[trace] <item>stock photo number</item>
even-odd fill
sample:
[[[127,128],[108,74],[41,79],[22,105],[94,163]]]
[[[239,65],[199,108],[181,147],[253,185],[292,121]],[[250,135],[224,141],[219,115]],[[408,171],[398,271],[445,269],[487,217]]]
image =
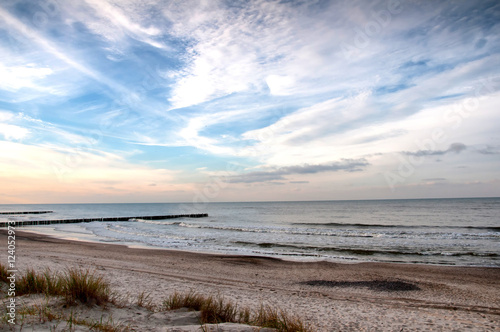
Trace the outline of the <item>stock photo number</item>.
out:
[[[11,223],[15,225],[15,221],[9,220],[8,231],[7,249],[8,257],[7,261],[8,265],[7,271],[8,277],[8,295],[9,299],[6,306],[7,306],[8,322],[11,324],[15,324],[16,314],[16,301],[15,294],[16,290],[15,286],[16,282],[16,271],[17,273],[16,264],[16,248],[15,227]]]

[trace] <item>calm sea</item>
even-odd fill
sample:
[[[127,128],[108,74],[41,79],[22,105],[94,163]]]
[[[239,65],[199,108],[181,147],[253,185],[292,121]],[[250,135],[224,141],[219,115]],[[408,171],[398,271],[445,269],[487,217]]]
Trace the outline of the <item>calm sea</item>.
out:
[[[191,219],[187,218],[149,221],[140,219],[126,222],[99,222],[26,227],[25,230],[34,230],[66,238],[88,240],[172,249],[217,253],[271,256],[289,259],[322,260],[350,262],[372,261],[500,267],[500,198],[472,198],[466,199],[379,200],[363,201],[272,202],[185,204],[116,204],[0,205],[0,211],[39,210],[53,210],[52,214],[32,215],[0,216],[0,222],[9,219],[27,220],[158,215],[193,213],[209,213],[209,218]]]

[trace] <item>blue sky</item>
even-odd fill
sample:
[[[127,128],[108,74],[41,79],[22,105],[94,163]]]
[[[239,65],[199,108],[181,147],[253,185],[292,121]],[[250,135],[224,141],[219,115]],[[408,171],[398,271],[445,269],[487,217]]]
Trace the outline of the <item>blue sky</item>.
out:
[[[496,1],[142,1],[133,0],[29,1],[3,0],[0,5],[0,203],[129,202],[180,202],[360,199],[500,196],[500,4]]]

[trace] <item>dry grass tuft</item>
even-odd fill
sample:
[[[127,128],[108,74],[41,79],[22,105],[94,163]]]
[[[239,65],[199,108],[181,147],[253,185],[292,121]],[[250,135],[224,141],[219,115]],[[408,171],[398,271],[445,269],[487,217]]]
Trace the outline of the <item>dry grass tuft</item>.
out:
[[[262,306],[255,312],[247,308],[240,308],[232,302],[224,300],[222,296],[206,296],[192,292],[185,294],[175,292],[166,299],[163,303],[163,309],[170,310],[186,308],[200,312],[200,319],[202,324],[213,323],[221,323],[226,322],[241,323],[263,327],[273,328],[280,332],[311,332],[312,330],[298,317],[288,315],[284,311],[267,306]]]
[[[256,315],[253,322],[256,325],[263,327],[273,328],[279,331],[286,331],[305,332],[310,331],[310,328],[299,318],[295,316],[291,316],[279,309],[272,308],[272,307],[268,305],[266,306],[261,306]]]
[[[201,308],[200,319],[205,323],[210,323],[233,322],[239,322],[237,315],[238,313],[236,305],[231,302],[225,302],[222,297],[215,297],[212,296],[205,298],[205,301]]]
[[[177,292],[175,292],[163,302],[163,308],[167,310],[173,310],[183,308],[188,308],[192,310],[200,311],[205,301],[205,298],[199,294],[192,292],[186,294],[182,294]]]
[[[45,294],[48,295],[61,295],[64,290],[64,280],[57,275],[52,273],[50,269],[46,269],[43,273],[43,277],[45,280]]]
[[[151,293],[141,292],[138,296],[137,301],[137,305],[140,307],[142,307],[154,312],[157,309],[156,306],[151,298]]]
[[[94,304],[101,305],[111,301],[111,294],[109,285],[102,277],[97,275],[92,270],[68,269],[62,278],[62,282],[64,291],[64,295],[68,303],[74,303],[78,301],[85,304]]]
[[[16,280],[16,295],[33,294],[40,294],[47,293],[47,281],[44,275],[36,273],[33,269],[29,269],[22,275]],[[53,295],[60,295],[58,294],[50,294]]]
[[[78,301],[85,304],[96,304],[101,305],[111,301],[111,293],[109,285],[101,276],[96,275],[94,271],[71,268],[66,270],[64,274],[54,274],[48,269],[42,273],[38,273],[30,269],[16,279],[16,295],[33,294],[44,294],[48,296],[64,296],[68,304]],[[0,278],[7,280],[6,277],[7,270],[4,266],[0,264]]]

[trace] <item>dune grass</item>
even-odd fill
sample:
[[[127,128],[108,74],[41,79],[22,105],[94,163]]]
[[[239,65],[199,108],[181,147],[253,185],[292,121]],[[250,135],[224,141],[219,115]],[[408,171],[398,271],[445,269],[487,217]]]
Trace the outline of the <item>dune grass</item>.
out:
[[[268,305],[263,305],[257,310],[241,307],[221,296],[203,295],[195,292],[181,293],[176,292],[166,298],[160,307],[156,307],[151,300],[150,295],[143,292],[138,296],[137,305],[153,311],[173,310],[182,308],[186,308],[200,312],[200,319],[202,324],[215,324],[227,322],[248,324],[255,326],[273,328],[280,332],[312,332],[311,328],[300,319]],[[44,294],[48,296],[61,296],[65,298],[67,304],[75,304],[80,303],[90,305],[105,305],[109,302],[114,303],[118,301],[116,295],[111,293],[109,283],[103,277],[96,274],[94,270],[84,269],[68,268],[64,273],[53,273],[48,269],[39,274],[32,269],[27,270],[16,279],[16,295],[31,294]],[[72,317],[63,317],[69,325],[74,323],[78,324],[93,325],[94,330],[107,331],[127,330],[125,328],[117,326],[111,322],[85,322],[76,320]],[[50,320],[61,318],[51,312],[46,307],[37,311],[38,315]],[[6,268],[0,263],[0,280],[6,282],[7,272]]]
[[[228,301],[224,301],[223,297],[204,296],[200,294],[190,292],[185,294],[175,293],[168,297],[164,302],[164,309],[171,310],[182,308],[186,308],[197,311],[200,311],[200,318],[203,323],[239,322],[240,314],[236,305]]]
[[[56,274],[47,269],[42,273],[37,272],[32,269],[28,269],[22,274],[17,276],[15,285],[16,295],[19,296],[27,294],[44,294],[48,296],[63,296],[68,304],[73,304],[78,301],[84,304],[96,304],[101,305],[111,301],[112,299],[109,283],[104,280],[102,276],[97,276],[93,270],[85,270],[73,268],[69,268],[63,273]],[[4,266],[0,264],[0,278],[5,282],[9,281],[3,275],[7,273]]]
[[[282,310],[274,308],[268,305],[260,307],[253,321],[252,320],[252,325],[257,325],[257,326],[273,328],[278,331],[289,332],[293,331],[300,332],[308,332],[312,331],[301,319],[295,316],[291,316]]]
[[[64,292],[67,302],[72,303],[78,301],[85,304],[94,304],[101,305],[111,301],[111,293],[109,285],[102,277],[95,274],[95,272],[88,270],[68,269],[62,277],[61,283],[62,283]]]
[[[46,273],[42,274],[36,272],[32,269],[28,269],[25,273],[16,279],[16,295],[33,294],[37,294],[60,295],[63,289],[57,288],[54,289],[54,284],[56,282],[53,277],[49,275],[49,271],[46,271]],[[51,289],[53,293],[49,293],[48,281],[51,285]]]
[[[311,328],[307,326],[301,319],[290,315],[283,311],[269,306],[262,305],[258,310],[254,311],[247,308],[240,308],[232,302],[226,300],[221,296],[207,296],[193,292],[183,294],[176,292],[163,301],[163,309],[168,310],[172,310],[182,308],[186,308],[200,312],[200,319],[203,324],[212,323],[221,323],[225,322],[242,323],[262,327],[273,328],[280,332],[312,332]]]

